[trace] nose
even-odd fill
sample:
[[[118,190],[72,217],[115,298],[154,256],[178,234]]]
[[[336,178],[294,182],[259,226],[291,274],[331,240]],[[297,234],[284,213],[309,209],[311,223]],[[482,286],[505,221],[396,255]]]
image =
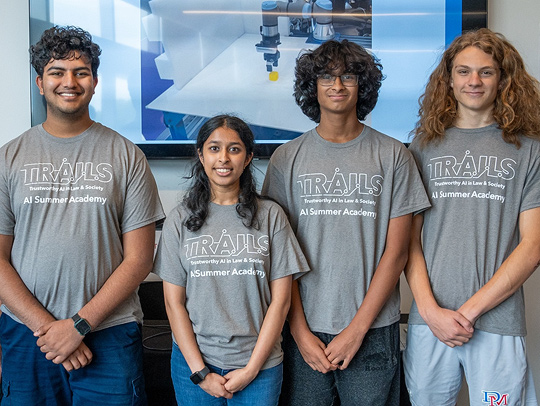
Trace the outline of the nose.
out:
[[[218,158],[221,163],[225,163],[229,161],[228,155],[228,151],[225,147],[224,149],[221,149],[220,153],[219,158]]]
[[[480,85],[481,83],[481,78],[479,73],[475,71],[473,71],[470,76],[469,83],[469,84],[474,86],[476,85]]]
[[[343,89],[344,87],[343,83],[342,83],[340,75],[335,78],[334,84],[333,82],[332,88],[337,89]]]
[[[64,87],[68,87],[69,88],[74,87],[76,82],[75,75],[73,72],[69,71],[68,71],[64,74],[63,78],[63,82],[62,83]]]

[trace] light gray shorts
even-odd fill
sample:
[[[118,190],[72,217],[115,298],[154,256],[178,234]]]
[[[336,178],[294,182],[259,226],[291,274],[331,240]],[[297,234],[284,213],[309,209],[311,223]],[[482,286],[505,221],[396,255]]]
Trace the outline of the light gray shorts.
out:
[[[439,341],[433,334],[427,325],[408,325],[407,344],[404,354],[404,364],[406,384],[409,392],[412,406],[455,406],[464,373],[469,389],[470,406],[538,406],[532,375],[527,363],[525,337],[506,336],[475,330],[472,340],[462,346],[452,348]]]

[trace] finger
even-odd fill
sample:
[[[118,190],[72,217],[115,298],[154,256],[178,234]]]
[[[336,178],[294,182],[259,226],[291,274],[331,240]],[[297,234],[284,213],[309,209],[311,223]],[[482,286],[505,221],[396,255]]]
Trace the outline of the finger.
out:
[[[58,356],[50,352],[47,352],[45,356],[47,360],[50,360],[54,362],[54,359]]]
[[[340,370],[344,370],[349,366],[350,362],[349,358],[344,360],[339,363],[340,364],[339,367]]]
[[[69,362],[70,362],[75,370],[80,369],[82,366],[81,362],[76,358],[78,357],[73,357],[66,361]]]
[[[89,348],[88,347],[84,347],[82,350],[83,355],[85,356],[88,362],[87,363],[87,364],[91,362],[93,358],[93,354]]]
[[[67,372],[71,372],[73,370],[73,366],[70,362],[66,361],[62,363],[62,365],[65,369]]]

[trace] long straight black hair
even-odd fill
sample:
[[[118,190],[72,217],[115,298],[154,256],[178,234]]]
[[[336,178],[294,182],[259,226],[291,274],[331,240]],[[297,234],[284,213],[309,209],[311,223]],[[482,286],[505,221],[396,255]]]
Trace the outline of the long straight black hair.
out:
[[[197,157],[191,169],[191,174],[187,177],[193,181],[182,202],[190,214],[183,224],[191,231],[197,231],[202,227],[208,215],[209,205],[211,201],[211,189],[208,177],[198,156],[202,151],[205,142],[217,128],[228,128],[236,132],[244,145],[248,157],[253,153],[255,145],[254,136],[248,125],[238,117],[231,115],[218,115],[208,120],[201,128],[198,134],[196,145],[196,151]],[[240,188],[236,210],[246,227],[258,229],[259,225],[256,217],[258,209],[257,199],[261,197],[256,190],[256,185],[252,170],[252,159],[240,177]]]

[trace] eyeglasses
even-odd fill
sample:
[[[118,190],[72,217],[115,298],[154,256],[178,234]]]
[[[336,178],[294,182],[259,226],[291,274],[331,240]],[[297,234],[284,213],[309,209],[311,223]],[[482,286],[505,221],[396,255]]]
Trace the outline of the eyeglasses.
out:
[[[349,87],[353,87],[358,85],[358,75],[348,74],[344,74],[339,76],[341,82],[344,86]],[[318,83],[322,86],[332,86],[335,82],[336,78],[339,77],[329,74],[323,74],[318,76]]]

